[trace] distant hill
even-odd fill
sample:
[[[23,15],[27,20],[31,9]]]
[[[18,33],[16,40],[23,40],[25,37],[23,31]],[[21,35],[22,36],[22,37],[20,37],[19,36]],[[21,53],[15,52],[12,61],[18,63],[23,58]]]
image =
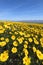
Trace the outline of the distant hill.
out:
[[[20,20],[22,21],[18,20],[20,21],[8,20],[0,20],[0,22],[25,22],[29,23],[27,22],[32,23],[42,23],[43,25],[43,20]]]
[[[37,23],[43,23],[43,20],[23,20],[19,22],[26,22]]]

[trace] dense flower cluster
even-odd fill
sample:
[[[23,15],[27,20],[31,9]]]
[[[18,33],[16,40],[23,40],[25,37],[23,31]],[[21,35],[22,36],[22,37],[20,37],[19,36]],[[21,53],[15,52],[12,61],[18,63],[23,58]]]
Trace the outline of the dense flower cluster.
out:
[[[0,22],[0,65],[43,65],[43,24],[34,24],[28,23],[14,22]]]

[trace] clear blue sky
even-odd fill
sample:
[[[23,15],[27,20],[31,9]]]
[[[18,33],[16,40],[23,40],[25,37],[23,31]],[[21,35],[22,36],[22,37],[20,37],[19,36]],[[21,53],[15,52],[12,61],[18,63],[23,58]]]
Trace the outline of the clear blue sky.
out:
[[[0,20],[43,20],[43,0],[0,0]]]

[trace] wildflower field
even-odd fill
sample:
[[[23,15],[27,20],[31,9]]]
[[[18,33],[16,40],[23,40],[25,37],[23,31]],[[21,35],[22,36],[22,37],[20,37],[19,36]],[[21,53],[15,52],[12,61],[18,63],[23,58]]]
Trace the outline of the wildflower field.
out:
[[[33,23],[34,24],[30,23],[16,22],[0,22],[0,65],[43,65],[43,24],[41,24],[35,23],[37,24]]]

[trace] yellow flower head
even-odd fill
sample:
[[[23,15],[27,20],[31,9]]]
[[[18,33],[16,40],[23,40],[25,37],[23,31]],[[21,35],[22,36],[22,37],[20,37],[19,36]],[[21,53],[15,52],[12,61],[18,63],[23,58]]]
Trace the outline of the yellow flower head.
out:
[[[27,48],[27,44],[24,44],[24,48]]]
[[[21,30],[19,33],[22,37],[23,33]]]
[[[33,52],[36,52],[36,48],[34,46],[33,48]]]
[[[23,42],[26,44],[28,44],[28,41]]]
[[[34,40],[34,43],[37,45],[40,43],[36,40]]]
[[[24,32],[24,37],[30,37],[30,34],[25,34]]]
[[[2,47],[6,45],[6,43],[7,42],[3,41],[1,42],[0,43],[1,48]]]
[[[8,44],[9,40],[7,37],[5,40]]]
[[[30,38],[28,39],[30,43],[33,41],[32,38]]]
[[[37,34],[36,36],[35,34],[35,38],[38,38]]]
[[[43,44],[43,36],[40,40],[40,42],[42,42]]]
[[[43,33],[41,33],[42,38],[43,37]]]
[[[32,59],[27,56],[26,55],[23,59],[23,64],[28,65],[30,65],[31,61],[31,60]]]
[[[8,60],[9,56],[7,52],[6,51],[2,53],[1,52],[0,58],[1,62],[4,62]]]
[[[4,33],[5,29],[1,29],[0,32],[0,34]]]
[[[17,38],[18,41],[21,45],[24,39],[22,36],[21,38]]]
[[[43,48],[43,36],[40,40],[41,45]]]
[[[42,55],[41,51],[37,50],[36,52],[37,56],[40,60],[43,60],[43,53]]]
[[[15,36],[13,34],[11,37],[12,40],[15,40]]]
[[[18,42],[16,41],[14,41],[13,44],[14,46],[18,46]]]
[[[17,35],[18,33],[19,32],[15,32],[13,33]]]
[[[17,48],[15,47],[14,47],[11,49],[12,53],[16,53],[17,52]]]
[[[23,51],[25,54],[26,57],[29,53],[28,50],[24,48]]]
[[[0,24],[0,29],[4,29],[3,28]]]
[[[4,40],[4,37],[1,37],[1,40]]]

